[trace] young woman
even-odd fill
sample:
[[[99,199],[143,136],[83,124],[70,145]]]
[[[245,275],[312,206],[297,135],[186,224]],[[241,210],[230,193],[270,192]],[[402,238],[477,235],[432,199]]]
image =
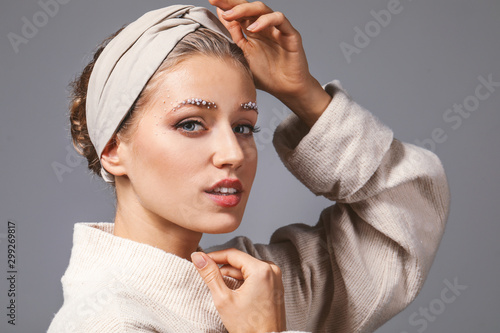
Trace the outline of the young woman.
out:
[[[449,206],[448,182],[439,159],[429,151],[394,139],[392,131],[352,100],[336,80],[322,87],[310,74],[300,37],[285,16],[258,2],[248,3],[243,0],[211,0],[217,8],[219,19],[201,7],[176,5],[149,12],[105,41],[74,84],[71,108],[71,127],[74,145],[89,160],[89,168],[116,188],[117,203],[114,223],[76,223],[70,264],[63,277],[64,303],[52,322],[48,332],[277,332],[291,330],[314,332],[371,332],[407,306],[416,297],[428,273],[444,230]],[[268,245],[254,244],[246,237],[237,237],[223,245],[203,251],[198,245],[203,233],[226,233],[238,229],[256,172],[257,151],[253,136],[259,111],[256,102],[256,88],[272,93],[294,112],[276,128],[273,143],[285,166],[314,193],[337,202],[321,212],[316,225],[290,224],[275,231]]]

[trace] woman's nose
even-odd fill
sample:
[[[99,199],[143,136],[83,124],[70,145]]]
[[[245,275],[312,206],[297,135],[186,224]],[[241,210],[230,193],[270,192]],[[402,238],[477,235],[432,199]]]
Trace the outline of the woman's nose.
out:
[[[238,139],[237,135],[229,125],[223,129],[220,129],[214,137],[214,149],[213,162],[215,166],[221,168],[227,165],[235,169],[242,165],[244,160],[245,156],[242,146]]]

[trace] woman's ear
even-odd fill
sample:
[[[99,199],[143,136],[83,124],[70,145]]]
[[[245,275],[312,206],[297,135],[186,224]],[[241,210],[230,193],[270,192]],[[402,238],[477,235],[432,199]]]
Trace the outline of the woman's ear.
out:
[[[101,158],[101,164],[104,168],[107,171],[115,176],[121,176],[126,175],[126,169],[122,158],[119,149],[121,143],[119,139],[116,135],[106,146],[102,153]]]

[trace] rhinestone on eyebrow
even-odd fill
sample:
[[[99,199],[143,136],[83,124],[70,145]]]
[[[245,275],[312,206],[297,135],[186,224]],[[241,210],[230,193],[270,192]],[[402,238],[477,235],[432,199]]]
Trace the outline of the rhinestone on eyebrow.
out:
[[[205,100],[201,98],[190,98],[185,100],[184,100],[177,104],[172,110],[173,111],[177,110],[179,108],[184,105],[189,104],[201,106],[206,106],[208,109],[213,108],[217,108],[217,106],[214,102],[210,102]]]
[[[250,102],[246,103],[242,103],[241,106],[242,107],[245,109],[248,109],[258,111],[258,108],[256,103],[254,102]]]

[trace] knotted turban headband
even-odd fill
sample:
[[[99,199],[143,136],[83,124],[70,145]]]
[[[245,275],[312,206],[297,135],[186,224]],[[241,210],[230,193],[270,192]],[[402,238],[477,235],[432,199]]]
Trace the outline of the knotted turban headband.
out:
[[[99,160],[105,147],[117,130],[123,120],[149,80],[179,41],[188,34],[195,31],[201,27],[205,27],[226,37],[229,41],[233,42],[229,33],[215,15],[205,8],[188,5],[174,5],[146,13],[138,19],[128,25],[115,37],[108,44],[98,58],[91,73],[87,92],[86,111],[87,125],[90,138],[96,150]],[[114,176],[109,173],[102,166],[101,173],[104,180],[110,183],[114,182]]]

